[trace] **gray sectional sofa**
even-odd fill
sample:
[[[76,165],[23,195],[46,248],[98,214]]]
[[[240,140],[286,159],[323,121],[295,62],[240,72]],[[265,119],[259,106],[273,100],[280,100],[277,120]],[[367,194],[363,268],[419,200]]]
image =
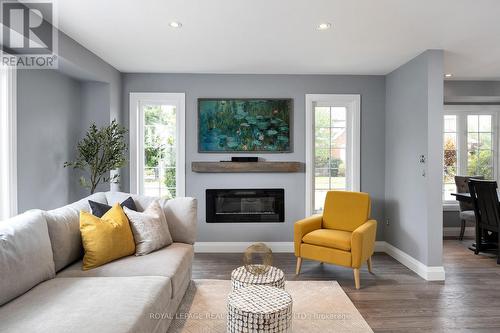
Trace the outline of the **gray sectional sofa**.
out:
[[[33,210],[0,223],[0,332],[65,332],[78,333],[82,332],[117,333],[166,332],[191,280],[193,247],[196,237],[196,200],[192,198],[179,198],[161,201],[174,243],[169,246],[144,256],[128,256],[88,271],[81,270],[83,251],[79,228],[79,210],[89,211],[88,199],[111,205],[132,196],[139,211],[144,210],[154,198],[117,192],[97,193],[96,194],[64,207],[49,211]]]

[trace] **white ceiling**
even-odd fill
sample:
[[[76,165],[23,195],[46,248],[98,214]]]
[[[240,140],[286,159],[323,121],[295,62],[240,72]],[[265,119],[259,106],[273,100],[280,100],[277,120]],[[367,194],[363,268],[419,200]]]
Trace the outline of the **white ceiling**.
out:
[[[61,30],[122,72],[221,73],[326,74],[386,74],[427,49],[445,49],[445,71],[453,73],[455,79],[500,79],[500,1],[495,0],[101,0],[58,0],[59,26]],[[334,28],[326,31],[316,31],[315,26],[321,22],[331,22]],[[168,22],[176,20],[184,24],[181,29],[171,29]]]

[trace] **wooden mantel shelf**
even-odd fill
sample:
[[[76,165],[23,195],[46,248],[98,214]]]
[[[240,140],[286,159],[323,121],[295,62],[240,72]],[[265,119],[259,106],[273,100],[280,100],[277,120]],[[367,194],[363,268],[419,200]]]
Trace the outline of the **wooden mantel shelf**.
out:
[[[278,162],[280,161],[272,162],[268,161],[266,162],[192,162],[192,171],[200,173],[285,173],[304,172],[306,166],[301,162]]]

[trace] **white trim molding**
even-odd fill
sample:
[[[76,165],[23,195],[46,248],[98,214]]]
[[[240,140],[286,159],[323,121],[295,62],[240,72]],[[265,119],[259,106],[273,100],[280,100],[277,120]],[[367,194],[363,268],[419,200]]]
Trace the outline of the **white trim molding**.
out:
[[[492,119],[492,129],[491,127],[492,139],[491,149],[493,156],[493,179],[500,181],[500,154],[498,154],[498,147],[500,147],[500,137],[499,133],[500,127],[500,105],[444,105],[444,116],[456,116],[456,131],[451,131],[448,133],[455,133],[456,137],[456,148],[457,154],[456,175],[467,175],[467,154],[468,148],[467,137],[468,130],[467,119],[469,115],[491,115]],[[443,211],[458,211],[458,202],[454,198],[451,200],[443,200]]]
[[[137,151],[142,147],[141,139],[143,136],[143,117],[141,111],[141,105],[145,103],[176,105],[176,127],[177,125],[176,135],[176,196],[180,197],[185,196],[185,101],[185,93],[141,93],[131,92],[129,98],[129,130],[130,142],[129,146],[130,156],[130,193],[142,194],[142,179],[143,175],[139,171],[139,166],[144,164],[144,156]]]
[[[443,266],[427,266],[394,246],[384,241],[376,241],[375,246],[375,252],[381,252],[387,254],[423,278],[428,281],[445,281],[445,271]],[[255,242],[196,242],[194,245],[194,249],[196,253],[243,253],[247,247],[253,244]],[[270,247],[273,252],[278,253],[294,253],[294,242],[263,242]]]
[[[428,281],[445,281],[445,271],[443,266],[428,266],[419,261],[403,251],[392,245],[386,242],[380,242],[385,244],[380,245],[385,253],[392,257],[399,262],[423,278]]]
[[[2,184],[0,188],[0,220],[16,215],[18,211],[17,198],[17,83],[16,68],[0,65],[0,184]]]
[[[347,145],[346,158],[348,162],[348,168],[346,168],[347,190],[352,191],[360,191],[360,184],[361,178],[360,171],[361,149],[361,95],[357,94],[305,94],[306,126],[306,185],[305,189],[306,203],[306,216],[313,215],[314,181],[314,108],[318,104],[322,105],[346,107],[348,111],[346,128],[347,132]]]

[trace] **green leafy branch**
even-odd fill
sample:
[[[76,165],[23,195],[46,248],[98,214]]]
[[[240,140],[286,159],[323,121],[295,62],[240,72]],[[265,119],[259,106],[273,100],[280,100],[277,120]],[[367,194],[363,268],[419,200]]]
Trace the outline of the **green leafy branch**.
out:
[[[75,160],[64,163],[64,167],[68,167],[81,170],[87,173],[87,177],[83,176],[80,179],[80,183],[84,188],[89,188],[91,193],[95,192],[97,186],[101,183],[119,183],[119,176],[117,173],[110,177],[109,172],[113,170],[118,169],[126,165],[126,155],[127,147],[125,140],[126,129],[113,120],[110,125],[98,128],[94,122],[90,127],[86,135],[77,145],[77,156]]]

